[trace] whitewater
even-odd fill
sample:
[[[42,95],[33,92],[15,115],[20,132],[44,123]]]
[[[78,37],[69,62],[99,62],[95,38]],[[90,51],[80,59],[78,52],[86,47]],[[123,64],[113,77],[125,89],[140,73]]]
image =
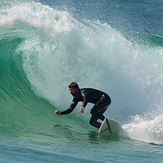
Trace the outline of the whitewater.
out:
[[[163,57],[163,35],[159,33],[128,32],[125,30],[120,30],[111,23],[98,20],[80,17],[73,8],[69,9],[70,2],[63,8],[64,1],[59,2],[31,1],[20,1],[1,1],[0,4],[0,112],[0,161],[3,162],[99,162],[160,162],[163,158]],[[73,113],[65,116],[58,116],[54,113],[57,108],[62,111],[68,108],[72,99],[67,86],[73,81],[77,81],[81,88],[88,88],[90,87],[102,90],[110,95],[112,102],[105,114],[106,117],[112,118],[118,121],[127,134],[126,137],[101,138],[98,133],[98,130],[89,125],[90,111],[92,104],[88,104],[84,114],[80,114],[80,107],[82,103],[77,106]],[[101,2],[100,5],[110,3],[107,1]],[[78,5],[80,0],[72,3]],[[91,4],[98,5],[98,1]],[[116,4],[117,8],[119,9],[120,4]],[[81,9],[81,13],[85,12]]]

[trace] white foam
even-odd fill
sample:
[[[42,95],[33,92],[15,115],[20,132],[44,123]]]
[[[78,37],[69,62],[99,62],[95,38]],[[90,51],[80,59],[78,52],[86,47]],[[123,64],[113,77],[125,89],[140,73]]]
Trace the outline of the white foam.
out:
[[[9,8],[5,8],[0,10],[1,19],[0,24],[1,27],[6,27],[10,28],[19,21],[36,28],[39,28],[45,31],[51,32],[52,34],[55,32],[66,32],[70,31],[73,26],[73,23],[69,20],[70,16],[68,12],[65,11],[61,12],[50,7],[45,5],[43,5],[40,3],[31,2],[29,3],[21,2],[19,3],[11,3],[11,5]]]
[[[156,116],[154,112],[147,114],[141,115],[137,115],[133,117],[131,123],[130,123],[123,125],[123,127],[128,134],[131,139],[133,139],[147,142],[152,143],[163,144],[163,117],[162,110],[159,116],[158,113],[159,112],[161,111],[156,110],[158,111],[154,111],[157,113]]]

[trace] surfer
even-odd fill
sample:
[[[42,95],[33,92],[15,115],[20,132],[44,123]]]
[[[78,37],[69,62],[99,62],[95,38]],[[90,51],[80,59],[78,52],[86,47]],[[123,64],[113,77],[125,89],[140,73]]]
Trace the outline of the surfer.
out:
[[[96,121],[99,119],[103,121],[105,118],[103,114],[107,109],[110,104],[111,104],[111,100],[109,96],[105,93],[101,91],[95,89],[89,88],[82,88],[81,90],[76,82],[72,82],[69,86],[69,90],[73,97],[73,98],[72,102],[70,106],[67,110],[60,112],[62,111],[57,110],[56,109],[55,114],[59,115],[63,115],[71,113],[75,108],[79,101],[83,102],[83,104],[81,108],[80,107],[80,112],[83,113],[85,112],[85,108],[87,104],[87,103],[91,103],[95,104],[91,110],[90,112],[92,115],[89,122],[92,126],[99,128],[100,128],[101,125],[102,124]]]
[[[148,33],[148,31],[145,27],[143,30],[142,28],[142,32],[144,32]]]

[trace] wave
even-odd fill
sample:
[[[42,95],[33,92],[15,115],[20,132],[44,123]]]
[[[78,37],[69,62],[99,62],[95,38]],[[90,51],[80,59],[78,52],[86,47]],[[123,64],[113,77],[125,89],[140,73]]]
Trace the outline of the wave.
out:
[[[160,45],[162,38],[158,38],[158,44],[155,40],[158,36],[150,34],[148,36],[133,34],[131,39],[131,34],[125,34],[113,29],[110,25],[86,20],[77,20],[67,11],[60,11],[40,3],[32,2],[7,2],[1,4],[0,12],[1,18],[0,26],[1,30],[0,35],[0,45],[1,49],[0,54],[1,63],[0,68],[1,81],[0,86],[1,104],[1,118],[0,123],[1,130],[5,131],[4,134],[10,131],[15,131],[15,135],[19,130],[22,134],[27,132],[34,133],[39,133],[43,130],[48,133],[53,127],[51,126],[60,124],[64,120],[54,115],[54,109],[57,108],[63,110],[68,107],[71,102],[71,98],[67,86],[73,81],[77,81],[81,87],[94,87],[98,89],[102,89],[110,95],[112,99],[112,104],[105,115],[116,119],[122,124],[132,125],[136,129],[133,123],[139,128],[142,124],[135,121],[138,117],[144,116],[144,123],[151,125],[151,134],[157,140],[162,134],[162,127],[157,123],[161,121],[162,109],[162,95],[161,97],[162,85],[162,48]],[[86,112],[86,118],[79,115],[78,109],[75,110],[71,117],[66,115],[64,125],[69,126],[75,125],[73,130],[77,130],[78,126],[83,126],[87,128],[87,120],[90,116],[89,112],[90,104]],[[128,127],[124,126],[132,138],[136,135]],[[147,121],[144,112],[152,114]],[[134,117],[131,124],[128,117]],[[78,117],[81,122],[75,122]],[[157,130],[152,130],[157,124]],[[148,127],[144,125],[144,131]],[[70,127],[66,127],[65,131]],[[148,46],[145,45],[148,41]],[[143,40],[142,42],[137,40]]]

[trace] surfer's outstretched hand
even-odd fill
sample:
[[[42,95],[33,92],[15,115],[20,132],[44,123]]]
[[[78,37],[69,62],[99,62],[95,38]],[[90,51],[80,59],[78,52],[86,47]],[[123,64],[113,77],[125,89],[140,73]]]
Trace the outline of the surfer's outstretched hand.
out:
[[[55,110],[55,114],[60,115],[61,115],[61,112],[59,110]]]

